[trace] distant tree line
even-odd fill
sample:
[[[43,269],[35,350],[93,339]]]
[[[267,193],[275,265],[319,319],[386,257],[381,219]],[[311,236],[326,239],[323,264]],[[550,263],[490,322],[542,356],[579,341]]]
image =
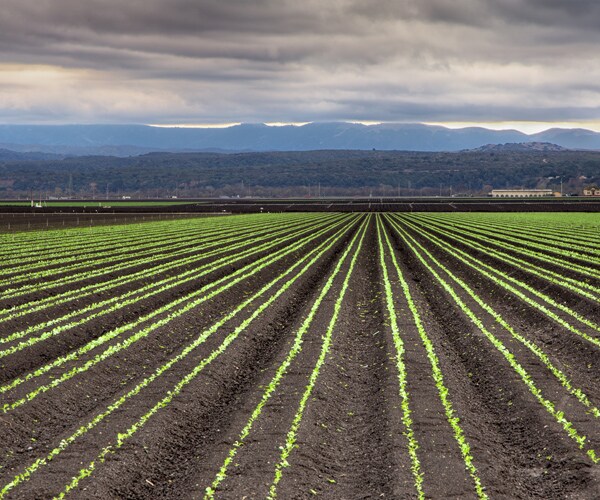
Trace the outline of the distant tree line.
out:
[[[222,154],[210,153],[158,153],[126,158],[100,156],[28,161],[0,161],[0,198],[26,197],[30,195],[48,197],[110,197],[124,195],[148,197],[244,196],[346,196],[357,195],[390,196],[484,194],[493,188],[548,188],[558,191],[562,180],[564,193],[580,193],[584,185],[600,184],[600,152],[565,151],[551,152],[479,152],[433,153],[382,151],[330,151]]]

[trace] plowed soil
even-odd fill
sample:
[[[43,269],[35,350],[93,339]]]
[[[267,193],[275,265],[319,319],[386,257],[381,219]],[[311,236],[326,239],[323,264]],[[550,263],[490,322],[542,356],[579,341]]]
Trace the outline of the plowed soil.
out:
[[[478,477],[488,498],[600,498],[600,466],[584,451],[591,447],[600,456],[600,417],[580,403],[534,354],[497,323],[493,316],[438,268],[457,296],[507,348],[541,391],[587,438],[583,449],[530,390],[520,376],[419,259],[387,217],[363,214],[349,216],[339,237],[304,272],[296,263],[342,228],[331,223],[324,234],[181,315],[158,315],[165,322],[137,341],[96,363],[95,356],[148,326],[146,322],[96,348],[46,370],[44,366],[149,313],[298,242],[311,231],[291,237],[275,247],[88,322],[13,353],[0,356],[0,485],[0,498],[43,499],[58,496],[79,472],[94,464],[66,496],[80,499],[156,499],[203,498],[234,446],[237,451],[214,492],[214,498],[330,498],[335,499],[418,498],[413,461],[409,453],[398,367],[399,355],[406,366],[406,387],[425,498],[478,498],[476,487],[448,418],[413,312],[392,264],[392,255],[384,253],[404,352],[399,353],[393,337],[380,258],[377,224],[388,237],[415,307],[434,348],[453,409],[468,443]],[[569,331],[548,316],[428,241],[422,233],[406,225],[404,229],[449,271],[471,285],[478,295],[512,327],[537,345],[595,407],[600,405],[600,348]],[[600,304],[482,253],[472,252],[474,257],[531,285],[593,322],[600,318]],[[69,302],[12,320],[0,318],[0,339],[86,306],[106,297],[75,297]],[[334,279],[303,336],[301,348],[255,419],[242,444],[239,436],[258,406],[330,276]],[[275,470],[310,380],[315,384],[299,420],[294,445],[274,491]],[[201,344],[134,395],[129,393],[221,320],[221,324]],[[84,281],[46,293],[42,291],[0,303],[7,308],[89,284]],[[211,361],[168,402],[148,416],[148,412],[209,357]],[[332,317],[331,344],[315,379],[315,370]],[[111,291],[124,294],[147,283],[133,280]],[[573,319],[572,324],[597,340],[599,332]],[[154,280],[193,268],[209,260],[195,262]],[[254,294],[262,294],[237,313],[235,308]],[[0,344],[0,351],[19,344],[20,340]],[[262,311],[260,306],[281,290],[280,294]],[[291,269],[263,294],[261,289]],[[75,374],[56,384],[60,377],[73,370]],[[298,275],[287,289],[282,284]],[[239,330],[239,334],[229,343],[228,336]],[[135,432],[121,439],[133,425]],[[141,270],[136,266],[122,275]]]

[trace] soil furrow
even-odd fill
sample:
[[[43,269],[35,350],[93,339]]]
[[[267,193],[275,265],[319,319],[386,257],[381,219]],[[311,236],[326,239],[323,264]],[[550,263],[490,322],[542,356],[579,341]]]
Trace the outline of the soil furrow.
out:
[[[217,367],[222,365],[224,372],[221,376],[216,376],[211,365],[206,374],[197,381],[196,390],[206,391],[208,386],[213,386],[215,390],[225,390],[224,394],[215,399],[210,397],[210,391],[198,399],[198,408],[211,413],[218,410],[219,406],[213,405],[216,400],[225,401],[243,389],[242,380],[256,376],[261,371],[262,356],[270,357],[262,351],[273,349],[280,340],[281,330],[286,322],[279,319],[288,307],[292,311],[296,311],[304,301],[304,296],[316,287],[321,276],[330,264],[343,242],[339,243],[326,253],[322,261],[291,290],[286,291],[286,299],[276,303],[285,309],[270,308],[265,316],[261,317],[260,323],[261,327],[244,334],[239,340],[243,347],[237,348],[238,342],[234,343],[231,348],[250,358],[242,362],[215,362]],[[62,471],[70,461],[70,457],[79,453],[93,458],[89,453],[100,448],[101,442],[116,434],[112,429],[125,428],[128,422],[134,421],[141,412],[155,401],[184,374],[221,343],[224,335],[250,314],[249,310],[225,325],[193,354],[150,386],[137,398],[133,406],[128,405],[109,418],[90,434],[79,440],[62,460],[37,477],[24,491],[40,491],[36,488],[46,488],[44,477],[53,477],[54,466]],[[101,365],[96,376],[90,373],[86,377],[86,387],[90,383],[99,389],[95,391],[102,395],[104,383],[110,384],[117,366],[128,366],[136,380],[153,371],[151,366],[144,370],[140,370],[138,360],[144,363],[148,356],[161,351],[159,343],[171,344],[172,348],[182,344],[182,334],[190,336],[190,330],[196,334],[203,323],[202,317],[214,320],[223,316],[224,311],[237,303],[233,293],[230,297],[220,302],[221,311],[201,310],[187,316],[183,322],[177,322],[161,335],[157,335],[154,340],[145,344],[144,348],[139,354],[133,349],[125,351],[121,360],[117,357],[111,361],[112,367]],[[76,422],[95,408],[105,404],[114,393],[108,388],[105,394],[76,417]],[[275,269],[264,272],[257,280],[257,286],[276,274]],[[292,255],[280,269],[291,264],[296,260]],[[197,426],[198,422],[195,418],[187,421],[188,425]],[[133,383],[133,377],[130,383],[125,379],[127,386],[120,392],[125,392]],[[79,462],[73,464],[71,475],[78,470]],[[171,341],[165,336],[170,332],[175,338]],[[253,356],[251,347],[255,347],[259,350]],[[177,423],[179,419],[173,420],[172,415],[166,420]],[[44,406],[41,402],[38,411],[42,412]],[[138,459],[134,457],[132,464],[138,464]],[[251,292],[254,286],[243,291]],[[161,356],[152,366],[165,357]],[[69,476],[62,476],[66,483]],[[230,350],[224,358],[229,359]],[[61,394],[70,394],[67,389]],[[57,427],[61,419],[57,417]],[[236,293],[239,298],[240,289]]]
[[[471,440],[474,455],[478,461],[483,482],[491,496],[538,498],[552,498],[559,492],[570,493],[587,491],[589,499],[598,486],[597,480],[585,455],[565,433],[525,387],[517,373],[508,365],[503,357],[459,309],[399,237],[395,235],[396,244],[403,256],[404,264],[412,274],[425,299],[430,323],[439,325],[432,332],[451,394],[455,394],[457,411],[462,417],[461,422]],[[488,319],[484,321],[491,330],[493,322]],[[459,296],[466,300],[465,294],[458,291]]]
[[[600,381],[592,374],[600,372],[600,353],[598,348],[566,329],[538,310],[532,307],[487,277],[482,275],[427,240],[416,232],[407,228],[414,237],[423,244],[443,264],[458,275],[488,304],[522,334],[538,344],[568,376],[576,386],[581,387],[587,393],[594,397],[596,404],[600,406]],[[595,332],[545,302],[544,306],[591,336],[598,336]],[[592,320],[598,316],[583,307],[580,309],[587,312],[584,316]],[[598,305],[591,306],[588,301],[580,300],[597,312]],[[524,294],[537,301],[541,300],[524,290]],[[561,298],[571,293],[563,290]]]
[[[411,401],[416,437],[419,443],[419,454],[422,464],[424,476],[424,489],[428,497],[437,498],[447,496],[455,498],[476,498],[475,486],[468,474],[458,443],[453,435],[445,414],[438,389],[433,378],[431,364],[427,357],[423,343],[394,269],[390,268],[389,275],[393,277],[392,284],[401,334],[405,345],[409,393],[414,395]],[[428,304],[421,288],[417,286],[418,280],[407,266],[402,264],[403,255],[396,251],[396,258],[418,312],[421,317],[426,317],[428,313]],[[429,337],[429,329],[440,329],[434,322],[426,321],[426,333]],[[450,392],[449,399],[453,400],[455,395]]]
[[[349,293],[343,304],[333,334],[332,347],[320,374],[303,418],[297,441],[298,448],[290,458],[290,468],[286,469],[278,489],[278,496],[282,498],[305,498],[315,494],[331,498],[408,498],[416,494],[400,417],[397,374],[390,358],[394,357],[393,349],[386,329],[381,294],[375,223],[373,219],[361,250],[354,273],[351,278]]]
[[[85,499],[257,498],[282,499],[452,498],[597,499],[600,495],[600,353],[596,323],[600,308],[593,296],[596,280],[578,281],[582,274],[502,246],[501,241],[478,232],[500,230],[502,239],[511,239],[510,225],[521,229],[516,246],[538,242],[528,227],[563,235],[565,248],[582,223],[580,216],[476,214],[433,216],[414,214],[261,214],[220,219],[218,224],[176,221],[136,226],[32,233],[5,238],[18,270],[0,263],[0,270],[34,285],[0,300],[0,484],[0,499],[80,498]],[[583,221],[590,239],[599,225],[591,213]],[[522,269],[509,255],[537,266],[534,273]],[[383,204],[362,204],[351,209],[377,211]],[[124,235],[128,238],[126,253],[113,248]],[[31,270],[15,258],[38,258]],[[172,240],[161,254],[152,241]],[[119,258],[128,263],[123,269],[109,269]],[[202,250],[192,248],[195,240],[209,242]],[[69,252],[84,249],[89,262]],[[100,274],[75,276],[95,266]],[[508,262],[493,253],[495,247],[506,253]],[[154,255],[145,261],[140,253],[149,249]],[[116,257],[104,266],[93,260]],[[13,319],[4,306],[15,306]]]

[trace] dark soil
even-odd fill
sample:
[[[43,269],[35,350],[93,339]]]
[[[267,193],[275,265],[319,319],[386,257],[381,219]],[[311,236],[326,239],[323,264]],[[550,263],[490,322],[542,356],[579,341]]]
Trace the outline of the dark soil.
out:
[[[375,220],[372,216],[333,332],[332,343],[302,417],[295,446],[277,489],[278,498],[416,498],[402,415],[396,352],[385,300]],[[358,217],[341,239],[254,321],[168,405],[156,412],[124,445],[96,464],[96,469],[72,494],[73,498],[108,499],[202,498],[292,345],[295,335],[361,223]],[[461,310],[388,223],[383,224],[439,361],[452,404],[469,445],[481,481],[490,498],[599,498],[600,470],[545,410],[502,355]],[[333,229],[306,248],[300,249],[154,331],[141,340],[12,411],[0,414],[0,490],[27,466],[50,451],[178,353],[201,334],[333,233]],[[287,434],[322,347],[324,336],[349,267],[347,258],[304,337],[301,349],[240,447],[215,498],[265,498]],[[410,408],[427,498],[476,498],[475,489],[441,402],[427,354],[389,257],[384,261],[390,277],[404,352]],[[282,285],[278,285],[230,319],[187,356],[70,445],[64,451],[7,494],[5,498],[53,498],[76,475],[171,390]],[[466,282],[519,333],[536,342],[573,383],[600,406],[600,352],[433,244],[416,231],[409,230],[442,264]],[[113,329],[235,271],[252,260],[246,259],[187,284],[90,322],[84,327],[1,359],[0,382],[7,383]],[[543,364],[505,330],[442,271],[435,268],[490,331],[510,349],[548,400],[552,400],[598,452],[600,445],[599,421],[562,387]],[[590,318],[597,318],[597,305],[577,298],[573,293],[478,253],[473,255],[541,290]],[[75,368],[120,339],[116,339],[98,349],[0,395],[0,407]],[[89,298],[24,319],[22,327],[89,303]],[[10,331],[0,323],[2,337],[20,326],[10,323]],[[144,283],[134,281],[119,291],[134,289]]]

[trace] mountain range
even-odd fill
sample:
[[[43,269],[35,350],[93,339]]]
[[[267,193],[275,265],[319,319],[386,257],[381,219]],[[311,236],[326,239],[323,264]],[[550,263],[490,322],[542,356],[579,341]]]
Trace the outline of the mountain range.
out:
[[[144,125],[0,125],[0,148],[18,152],[34,152],[73,156],[99,155],[114,156],[134,156],[152,152],[217,152],[343,150],[395,150],[431,152],[440,151],[459,151],[483,147],[487,145],[530,142],[537,143],[551,143],[568,149],[600,150],[600,133],[584,129],[565,129],[555,128],[534,134],[527,134],[514,130],[494,130],[478,127],[456,129],[422,124],[405,124],[393,123],[374,125],[340,122],[326,123],[311,123],[304,125],[269,126],[264,124],[242,124],[224,128],[192,128],[160,127]]]

